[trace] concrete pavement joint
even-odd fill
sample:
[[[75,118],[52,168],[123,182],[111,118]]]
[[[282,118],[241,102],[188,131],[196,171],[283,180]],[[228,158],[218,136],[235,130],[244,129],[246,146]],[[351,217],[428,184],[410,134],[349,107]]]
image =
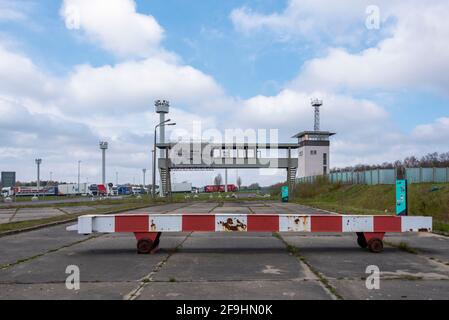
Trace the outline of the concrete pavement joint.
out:
[[[290,253],[299,259],[303,266],[306,271],[315,275],[318,279],[324,290],[329,294],[332,299],[337,300],[343,300],[343,297],[337,292],[336,288],[331,285],[329,281],[322,273],[317,270],[306,260],[304,256],[301,255],[297,247],[293,246],[289,244],[284,240],[280,234],[274,232],[273,236],[274,236],[284,243]]]
[[[211,213],[216,209],[220,207],[223,207],[224,203],[222,202],[220,203],[219,203],[209,211],[207,212],[210,213]]]
[[[8,222],[12,222],[12,221],[15,217],[20,209],[21,208],[16,208],[14,212],[10,218]]]
[[[9,268],[23,263],[28,262],[48,254],[56,252],[66,248],[72,247],[72,246],[83,243],[90,240],[101,237],[101,235],[96,235],[89,237],[86,239],[80,240],[67,245],[62,246],[58,248],[46,251],[46,252],[33,256],[27,258],[21,259],[13,263],[1,265],[0,270],[4,270]]]
[[[72,215],[70,213],[66,211],[61,208],[57,207],[59,208],[55,208],[60,211],[66,215]]]
[[[192,234],[194,232],[190,232],[181,243],[177,246],[160,262],[159,262],[149,274],[141,280],[139,286],[134,290],[124,296],[123,300],[134,300],[138,298],[145,287],[148,283],[153,282],[154,282],[153,277],[155,274],[161,270],[163,266],[167,263],[171,256],[175,254],[178,250],[186,241]],[[169,281],[172,282],[174,281]]]
[[[181,209],[187,207],[191,205],[191,203],[184,203],[180,205],[178,205],[180,206],[175,209]],[[169,212],[173,211],[173,208],[166,210],[161,213],[162,214],[167,214]]]

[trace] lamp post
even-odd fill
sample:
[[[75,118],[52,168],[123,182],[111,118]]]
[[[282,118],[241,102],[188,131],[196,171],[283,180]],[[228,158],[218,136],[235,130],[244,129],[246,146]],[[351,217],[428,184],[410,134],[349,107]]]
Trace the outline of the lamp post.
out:
[[[36,159],[35,162],[37,166],[37,197],[39,197],[40,191],[40,166],[42,162],[42,159]]]
[[[80,194],[80,170],[81,160],[79,160],[78,163],[78,188],[77,193]]]
[[[146,173],[147,169],[143,168],[145,169],[142,169],[143,175],[143,183],[144,193],[145,191],[145,183]]]
[[[157,133],[157,129],[162,126],[173,126],[177,124],[175,123],[167,123],[171,121],[171,119],[169,119],[162,122],[155,126],[154,131],[154,144],[153,149],[154,147],[153,154],[153,158],[152,187],[152,194],[153,200],[155,197],[155,193],[156,175],[156,155]],[[161,185],[160,188],[162,187]]]
[[[109,142],[101,141],[99,145],[101,150],[102,150],[102,184],[105,185],[106,185],[106,151],[108,148],[108,143]]]

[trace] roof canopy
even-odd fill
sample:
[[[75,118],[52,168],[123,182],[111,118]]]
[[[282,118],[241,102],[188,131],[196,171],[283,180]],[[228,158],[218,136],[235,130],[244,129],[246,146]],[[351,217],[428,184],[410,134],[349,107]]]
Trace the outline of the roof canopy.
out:
[[[336,134],[337,133],[334,133],[326,131],[303,131],[292,137],[293,138],[301,138],[307,135],[324,136],[332,136]]]

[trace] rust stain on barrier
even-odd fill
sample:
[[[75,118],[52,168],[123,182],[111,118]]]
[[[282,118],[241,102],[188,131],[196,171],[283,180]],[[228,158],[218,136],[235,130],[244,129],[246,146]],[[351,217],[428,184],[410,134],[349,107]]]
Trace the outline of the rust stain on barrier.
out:
[[[309,217],[307,216],[300,217],[296,216],[288,216],[287,218],[289,222],[288,225],[288,231],[293,232],[299,230],[306,230],[308,229],[309,221]]]
[[[219,221],[218,224],[221,225],[223,231],[233,232],[237,232],[246,231],[247,229],[247,225],[242,222],[238,219],[236,219],[236,223],[234,225],[234,219],[230,218],[229,218],[225,221],[227,222],[221,221]]]

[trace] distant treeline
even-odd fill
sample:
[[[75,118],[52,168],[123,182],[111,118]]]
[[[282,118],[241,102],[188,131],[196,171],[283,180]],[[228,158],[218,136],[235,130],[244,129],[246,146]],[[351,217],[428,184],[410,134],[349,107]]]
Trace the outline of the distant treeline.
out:
[[[440,153],[434,152],[436,153],[430,153],[420,158],[420,159],[414,156],[406,157],[403,161],[399,160],[392,163],[390,162],[385,162],[381,164],[375,165],[371,165],[361,164],[354,166],[350,166],[342,168],[335,168],[331,170],[332,173],[337,172],[365,171],[368,170],[385,169],[402,168],[400,167],[413,168],[426,167],[430,168],[437,167],[449,167],[449,152],[438,154]]]

